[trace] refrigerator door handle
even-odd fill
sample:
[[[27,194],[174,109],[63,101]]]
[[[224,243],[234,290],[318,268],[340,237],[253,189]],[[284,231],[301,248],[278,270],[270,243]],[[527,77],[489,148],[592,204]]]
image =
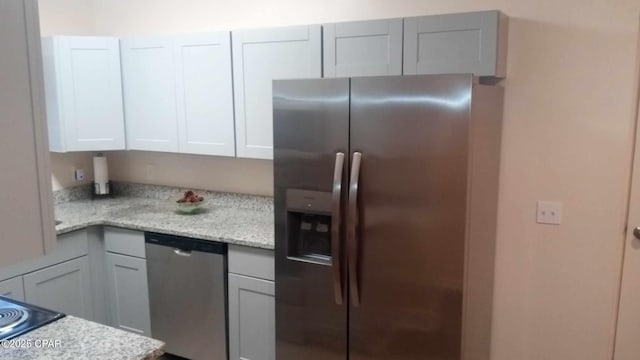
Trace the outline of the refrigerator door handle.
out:
[[[358,275],[358,243],[357,232],[359,223],[358,204],[358,190],[361,160],[362,154],[359,152],[353,152],[349,191],[348,205],[347,236],[348,268],[349,274],[349,290],[352,305],[356,307],[360,306],[360,299]]]
[[[342,257],[340,235],[341,237],[341,221],[342,215],[341,211],[342,201],[342,183],[344,163],[344,153],[338,151],[336,155],[333,181],[332,198],[331,238],[332,273],[333,281],[334,295],[336,304],[341,305],[344,297],[343,293],[342,272]]]

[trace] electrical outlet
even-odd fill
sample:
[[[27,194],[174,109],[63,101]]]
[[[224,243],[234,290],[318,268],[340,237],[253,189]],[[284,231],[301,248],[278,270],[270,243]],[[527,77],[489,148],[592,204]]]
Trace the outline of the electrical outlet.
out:
[[[550,224],[557,225],[561,224],[562,220],[562,203],[555,201],[537,201],[537,211],[536,222],[542,224]]]
[[[85,174],[83,169],[75,169],[75,181],[80,182],[85,180]]]
[[[145,165],[145,176],[146,180],[151,181],[153,181],[156,176],[155,175],[155,164],[149,163]]]

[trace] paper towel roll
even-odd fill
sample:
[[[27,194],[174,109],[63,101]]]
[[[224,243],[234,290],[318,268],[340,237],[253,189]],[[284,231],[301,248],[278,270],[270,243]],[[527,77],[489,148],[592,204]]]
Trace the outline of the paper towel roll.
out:
[[[107,158],[101,154],[97,154],[99,155],[93,157],[94,175],[94,182],[99,185],[96,188],[96,192],[102,195],[107,193],[107,184],[109,180]]]

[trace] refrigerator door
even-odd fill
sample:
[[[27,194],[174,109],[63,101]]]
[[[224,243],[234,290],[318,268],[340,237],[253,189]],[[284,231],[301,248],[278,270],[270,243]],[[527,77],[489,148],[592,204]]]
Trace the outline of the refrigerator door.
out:
[[[349,79],[323,79],[315,80],[274,81],[274,195],[275,206],[276,356],[278,360],[345,360],[347,351],[346,273],[342,268],[344,264],[342,246],[344,235],[343,212],[346,200],[349,118]]]
[[[350,303],[349,316],[349,360],[456,360],[460,359],[462,318],[462,291],[465,255],[465,233],[469,121],[473,78],[466,75],[437,75],[430,76],[357,78],[351,81],[350,155],[353,159],[349,199],[347,242],[349,250]]]

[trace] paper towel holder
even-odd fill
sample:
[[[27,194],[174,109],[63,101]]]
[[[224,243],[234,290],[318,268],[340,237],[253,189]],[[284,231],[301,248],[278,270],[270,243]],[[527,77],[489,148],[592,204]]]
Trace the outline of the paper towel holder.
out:
[[[113,196],[111,182],[109,181],[107,182],[102,184],[94,182],[91,184],[93,185],[92,190],[92,197],[97,199],[102,198],[109,198]],[[104,185],[105,190],[103,193],[100,185]]]
[[[94,180],[92,184],[92,197],[95,199],[112,197],[112,183],[108,179],[108,169],[106,159],[102,152],[98,152],[93,158],[94,164]]]

